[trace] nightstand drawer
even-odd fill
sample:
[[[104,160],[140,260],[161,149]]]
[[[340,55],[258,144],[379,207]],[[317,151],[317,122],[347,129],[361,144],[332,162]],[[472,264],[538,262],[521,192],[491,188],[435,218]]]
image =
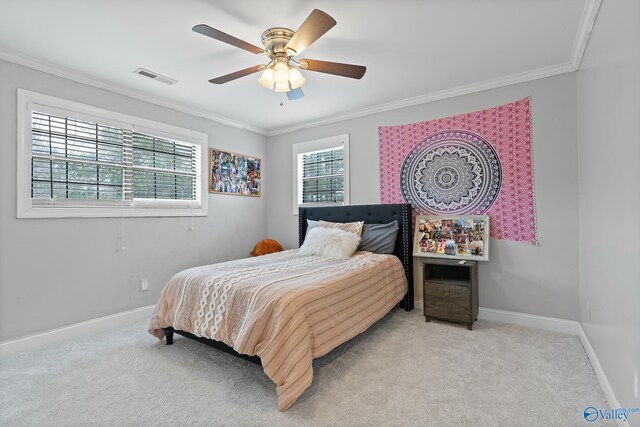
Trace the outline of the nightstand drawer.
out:
[[[445,287],[444,293],[451,305],[463,308],[468,311],[470,306],[470,288],[465,286],[449,285]]]
[[[425,281],[425,315],[431,316],[437,318],[459,321],[469,322],[471,315],[471,307],[470,288],[467,286],[430,281]]]
[[[433,281],[426,281],[425,284],[425,292],[427,296],[441,297],[444,296],[444,288],[445,284],[441,282]]]
[[[425,282],[425,294],[428,296],[438,296],[436,297],[444,296],[464,294],[468,296],[470,288],[468,284],[452,281],[446,282],[434,281],[430,280]]]
[[[429,296],[424,303],[424,308],[425,314],[438,318],[443,318],[447,310],[446,309],[447,303],[444,297],[440,296]]]
[[[471,313],[470,309],[471,305],[469,287],[453,286],[454,285],[450,286],[448,294],[445,298],[447,299],[447,318],[454,320],[465,321],[470,321]]]

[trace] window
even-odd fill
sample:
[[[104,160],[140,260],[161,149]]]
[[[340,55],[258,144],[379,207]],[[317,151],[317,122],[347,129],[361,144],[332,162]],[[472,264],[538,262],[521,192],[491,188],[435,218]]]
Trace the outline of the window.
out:
[[[348,174],[349,156],[349,135],[341,135],[335,137],[325,138],[320,140],[298,143],[293,146],[294,194],[293,212],[297,215],[299,206],[345,205],[349,203],[349,178]]]
[[[206,184],[202,164],[206,159],[207,135],[43,95],[19,90],[18,101],[19,136],[18,141],[18,217],[200,216],[206,215],[206,198],[202,195]]]

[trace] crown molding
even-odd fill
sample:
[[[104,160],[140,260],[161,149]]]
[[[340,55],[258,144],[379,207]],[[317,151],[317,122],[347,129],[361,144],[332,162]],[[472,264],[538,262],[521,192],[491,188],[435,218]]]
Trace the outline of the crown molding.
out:
[[[361,109],[355,110],[342,114],[332,116],[316,121],[299,124],[289,127],[276,129],[268,131],[267,136],[269,137],[288,133],[355,118],[426,103],[501,87],[535,80],[575,71],[573,64],[567,63],[542,68],[530,71],[510,75],[477,83],[466,85],[413,97]]]
[[[601,4],[601,0],[586,0],[573,48],[570,62],[575,71],[579,69],[597,16]]]
[[[238,122],[178,103],[173,102],[160,98],[144,94],[138,91],[127,89],[110,82],[92,77],[86,74],[82,73],[44,61],[13,52],[5,49],[0,49],[0,60],[2,60],[50,74],[72,81],[113,92],[159,106],[164,107],[209,120],[232,127],[249,131],[266,136],[268,131],[240,122]]]

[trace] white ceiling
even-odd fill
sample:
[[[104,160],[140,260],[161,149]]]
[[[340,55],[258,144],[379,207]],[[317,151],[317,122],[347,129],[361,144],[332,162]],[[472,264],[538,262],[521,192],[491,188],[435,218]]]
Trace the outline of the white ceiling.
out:
[[[207,0],[0,0],[0,49],[85,76],[149,98],[272,132],[346,113],[513,75],[566,66],[571,62],[587,0],[274,0],[270,1],[252,0],[221,1]],[[313,8],[322,9],[336,19],[337,25],[304,52],[306,58],[367,65],[367,74],[358,80],[305,71],[304,99],[287,101],[286,96],[263,88],[257,83],[258,73],[223,85],[211,85],[208,79],[265,62],[265,58],[192,32],[193,25],[204,23],[260,47],[260,34],[269,27],[282,26],[296,30]],[[170,86],[133,74],[139,66],[178,80],[177,84]]]

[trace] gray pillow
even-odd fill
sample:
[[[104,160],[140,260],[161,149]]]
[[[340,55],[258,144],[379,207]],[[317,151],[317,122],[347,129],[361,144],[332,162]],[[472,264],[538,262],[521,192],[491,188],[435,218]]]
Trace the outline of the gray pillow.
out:
[[[363,230],[360,243],[357,249],[359,251],[368,251],[381,254],[392,254],[394,249],[398,230],[399,228],[396,221],[386,224],[364,224]]]

